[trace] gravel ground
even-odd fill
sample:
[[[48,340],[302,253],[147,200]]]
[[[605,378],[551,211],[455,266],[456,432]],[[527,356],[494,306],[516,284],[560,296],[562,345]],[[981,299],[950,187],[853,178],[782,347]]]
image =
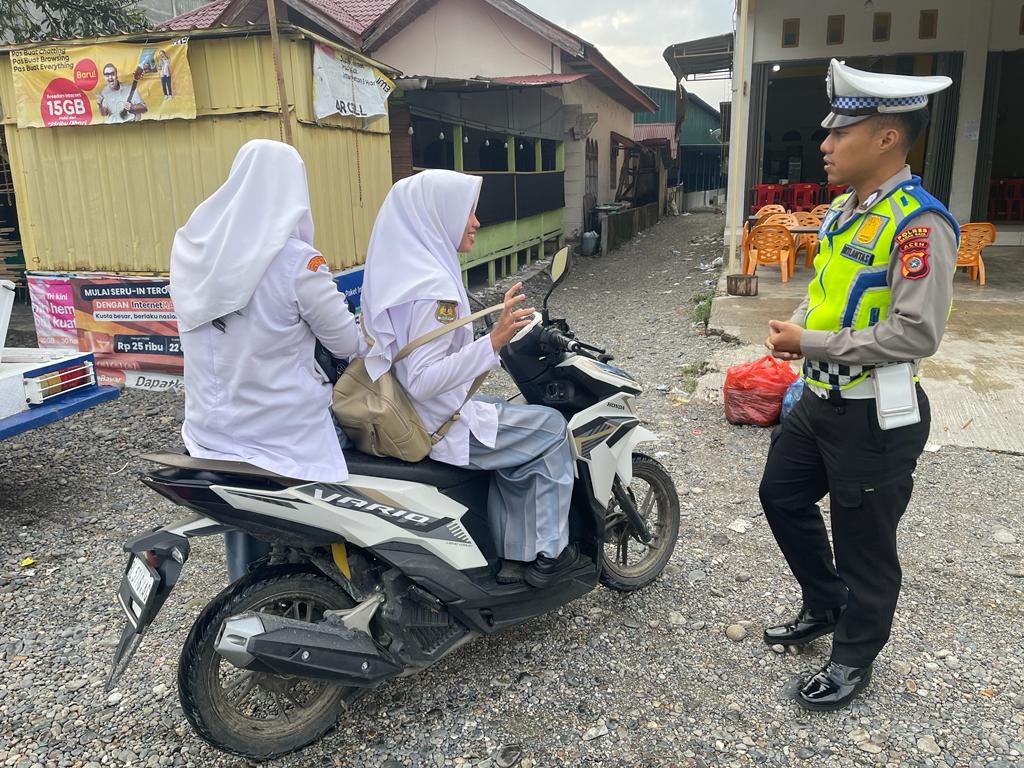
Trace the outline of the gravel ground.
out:
[[[950,448],[923,456],[901,537],[905,582],[892,640],[879,659],[869,694],[839,714],[809,714],[789,700],[795,681],[827,659],[828,640],[817,641],[797,656],[763,647],[759,631],[795,610],[799,595],[760,513],[756,490],[769,437],[766,430],[728,426],[717,407],[686,400],[704,359],[724,343],[693,324],[694,303],[717,271],[702,268],[721,252],[721,218],[708,213],[667,220],[603,260],[581,258],[551,303],[556,314],[567,317],[582,339],[608,347],[622,366],[646,382],[640,410],[661,439],[648,449],[670,469],[680,490],[683,518],[677,550],[663,577],[638,595],[623,596],[601,588],[559,611],[498,637],[479,641],[417,677],[386,685],[368,696],[323,741],[275,766],[614,766],[793,765],[1024,766],[1024,591],[1022,457]],[[192,735],[177,704],[174,677],[178,650],[199,609],[224,585],[220,542],[198,539],[181,583],[113,695],[102,688],[122,618],[113,598],[123,565],[122,540],[142,529],[167,522],[179,513],[137,482],[141,453],[177,444],[182,397],[129,392],[114,402],[0,445],[0,766],[245,766],[249,763],[216,752]]]

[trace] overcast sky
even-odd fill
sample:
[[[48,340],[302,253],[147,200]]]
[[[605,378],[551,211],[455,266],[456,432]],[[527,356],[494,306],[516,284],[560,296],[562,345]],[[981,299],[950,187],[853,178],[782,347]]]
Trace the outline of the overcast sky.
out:
[[[671,44],[731,32],[734,0],[519,0],[529,9],[574,33],[598,47],[603,55],[636,84],[673,89],[673,76],[662,56],[664,49]],[[729,100],[729,80],[686,83],[687,90],[695,93],[717,108],[719,102]]]

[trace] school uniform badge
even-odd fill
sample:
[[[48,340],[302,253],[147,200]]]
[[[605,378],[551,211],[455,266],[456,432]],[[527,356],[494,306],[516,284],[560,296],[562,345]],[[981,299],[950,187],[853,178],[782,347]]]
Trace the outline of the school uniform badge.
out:
[[[322,255],[318,254],[309,260],[306,265],[306,269],[312,272],[316,272],[322,266],[326,266],[327,264],[326,259]]]
[[[438,301],[435,313],[435,319],[442,324],[446,324],[454,321],[457,317],[457,311],[458,303],[454,301]]]

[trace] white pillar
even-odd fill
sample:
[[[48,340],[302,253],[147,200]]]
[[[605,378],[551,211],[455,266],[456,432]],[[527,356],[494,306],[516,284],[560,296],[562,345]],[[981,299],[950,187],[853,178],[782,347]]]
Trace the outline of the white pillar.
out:
[[[746,175],[750,95],[749,89],[752,72],[754,27],[750,0],[737,0],[737,28],[734,34],[734,54],[732,92],[732,108],[729,141],[729,152],[726,230],[727,255],[729,273],[739,271],[739,260],[738,247],[741,230],[746,217],[745,204],[747,182]]]
[[[968,40],[964,53],[962,80],[960,84],[960,98],[956,130],[949,210],[959,222],[964,223],[970,221],[979,144],[978,137],[984,97],[992,8],[992,0],[972,0]]]

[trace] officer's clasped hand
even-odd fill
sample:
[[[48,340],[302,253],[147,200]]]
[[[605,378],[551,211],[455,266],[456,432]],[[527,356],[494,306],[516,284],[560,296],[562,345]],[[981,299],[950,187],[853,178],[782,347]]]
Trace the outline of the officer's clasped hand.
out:
[[[765,346],[777,359],[786,360],[796,360],[802,357],[800,344],[803,328],[793,323],[774,320],[770,320],[769,325],[769,335],[765,342]]]

